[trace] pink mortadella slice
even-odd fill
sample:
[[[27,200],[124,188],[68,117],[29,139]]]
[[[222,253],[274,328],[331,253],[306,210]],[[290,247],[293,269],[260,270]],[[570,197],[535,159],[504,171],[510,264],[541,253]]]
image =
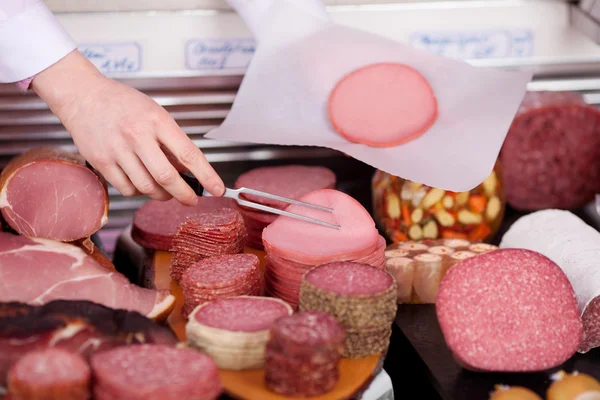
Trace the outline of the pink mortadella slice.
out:
[[[379,148],[393,147],[414,139],[425,133],[433,124],[437,118],[438,112],[437,100],[434,91],[423,75],[407,65],[396,63],[379,63],[366,66],[353,71],[340,80],[331,93],[328,105],[329,118],[335,130],[349,141]]]
[[[308,265],[314,265],[334,261],[352,260],[365,257],[375,252],[380,236],[368,211],[356,200],[344,193],[331,189],[323,189],[309,193],[299,200],[333,209],[332,213],[295,205],[291,205],[285,210],[341,226],[339,230],[315,224],[284,216],[280,216],[263,231],[263,241],[267,253],[295,262]]]

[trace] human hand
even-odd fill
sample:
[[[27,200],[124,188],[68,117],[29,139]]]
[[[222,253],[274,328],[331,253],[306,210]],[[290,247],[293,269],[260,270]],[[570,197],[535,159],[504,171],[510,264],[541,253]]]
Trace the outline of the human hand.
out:
[[[81,155],[111,183],[121,193],[126,196],[144,194],[156,200],[169,200],[172,196],[184,204],[193,205],[197,202],[197,195],[178,173],[188,169],[211,194],[219,197],[224,191],[224,184],[198,148],[179,127],[166,110],[141,92],[103,76],[79,51],[74,51],[60,61],[37,75],[32,82],[32,88],[49,106],[70,133]]]

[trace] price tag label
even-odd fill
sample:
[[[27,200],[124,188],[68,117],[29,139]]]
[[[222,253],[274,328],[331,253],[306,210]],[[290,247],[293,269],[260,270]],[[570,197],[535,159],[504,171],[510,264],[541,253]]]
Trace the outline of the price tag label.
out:
[[[243,69],[247,68],[254,54],[256,46],[255,40],[251,38],[222,38],[220,39],[192,39],[186,43],[185,54],[186,68],[192,70],[214,70]]]
[[[86,57],[104,74],[119,73],[130,73],[142,71],[142,48],[140,44],[135,42],[129,42],[125,43],[100,43],[80,44],[78,48],[81,53]]]

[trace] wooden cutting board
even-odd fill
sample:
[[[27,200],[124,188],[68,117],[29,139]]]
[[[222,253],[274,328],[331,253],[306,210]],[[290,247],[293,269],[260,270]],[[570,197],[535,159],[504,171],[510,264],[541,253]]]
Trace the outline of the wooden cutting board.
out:
[[[340,365],[340,379],[332,391],[324,395],[309,398],[313,400],[339,400],[353,398],[365,390],[376,375],[380,372],[383,362],[382,354],[358,359],[342,359]],[[264,370],[234,371],[221,370],[220,376],[226,392],[233,397],[246,400],[283,400],[292,398],[276,394],[268,390],[264,383]],[[181,308],[183,304],[182,291],[178,284],[170,279],[169,270],[171,255],[167,252],[154,252],[152,261],[155,269],[155,283],[157,289],[170,289],[176,300],[175,308],[168,319],[168,323],[182,342],[186,340],[185,331],[186,321],[181,314]],[[264,252],[248,249],[245,252],[256,254],[261,261],[260,267],[263,272],[265,267]]]

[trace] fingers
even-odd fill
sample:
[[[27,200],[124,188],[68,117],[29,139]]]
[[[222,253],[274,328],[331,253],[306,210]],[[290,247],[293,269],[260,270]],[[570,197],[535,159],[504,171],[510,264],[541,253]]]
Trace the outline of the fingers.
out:
[[[169,200],[172,196],[155,181],[139,158],[134,153],[128,152],[119,153],[117,161],[125,174],[126,174],[131,182],[139,192],[148,196],[153,199],[162,201]]]
[[[127,176],[119,166],[115,164],[115,165],[104,169],[104,171],[100,171],[105,179],[113,185],[122,195],[127,197],[136,196],[141,194],[132,183]]]
[[[161,149],[171,164],[175,167],[178,172],[183,173],[188,172],[188,169],[180,163],[174,155],[170,152],[168,148],[167,148],[163,145],[161,145]]]
[[[198,202],[198,197],[194,191],[183,179],[179,174],[177,170],[174,166],[167,158],[156,141],[148,141],[139,144],[138,155],[141,161],[146,167],[156,183],[157,183],[173,197],[184,204],[190,205],[194,205]]]
[[[176,158],[179,162],[195,176],[205,189],[215,196],[220,196],[224,193],[225,189],[223,182],[200,150],[177,125],[174,121],[167,124],[167,129],[163,130],[159,130],[158,135],[160,141]]]

